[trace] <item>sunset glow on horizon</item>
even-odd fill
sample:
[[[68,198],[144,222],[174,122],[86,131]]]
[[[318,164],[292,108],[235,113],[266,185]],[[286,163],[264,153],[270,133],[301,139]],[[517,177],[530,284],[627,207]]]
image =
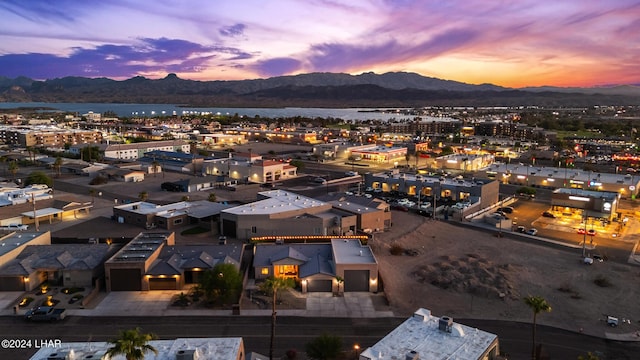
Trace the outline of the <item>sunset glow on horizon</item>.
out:
[[[474,0],[430,1],[408,0],[354,0],[345,4],[331,0],[310,0],[177,1],[147,2],[128,0],[108,0],[97,2],[12,0],[0,2],[0,76],[12,78],[24,76],[40,80],[69,76],[104,77],[121,80],[137,76],[160,79],[173,72],[185,80],[240,80],[318,72],[359,74],[365,72],[383,73],[401,71],[474,84],[489,83],[509,87],[542,86],[583,87],[630,84],[640,85],[640,68],[637,64],[640,53],[640,2],[628,0],[601,1],[562,0],[551,2],[525,0],[510,2]]]

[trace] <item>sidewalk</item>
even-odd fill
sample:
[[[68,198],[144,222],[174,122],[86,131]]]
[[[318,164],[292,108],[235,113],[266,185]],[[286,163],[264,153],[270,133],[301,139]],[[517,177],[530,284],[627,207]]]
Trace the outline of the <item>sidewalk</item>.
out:
[[[92,308],[67,310],[68,315],[83,316],[215,316],[232,316],[232,310],[224,310],[196,309],[172,307],[170,303],[173,296],[182,291],[133,291],[131,292],[114,292],[103,294],[96,300],[97,304]],[[392,311],[376,311],[372,299],[376,294],[353,292],[337,297],[329,293],[311,293],[298,295],[306,298],[306,309],[277,309],[278,314],[282,316],[332,317],[370,318],[375,317],[395,317]],[[270,316],[272,309],[249,309],[241,310],[241,315],[248,316]],[[2,308],[2,314],[6,315],[12,312],[11,308]]]

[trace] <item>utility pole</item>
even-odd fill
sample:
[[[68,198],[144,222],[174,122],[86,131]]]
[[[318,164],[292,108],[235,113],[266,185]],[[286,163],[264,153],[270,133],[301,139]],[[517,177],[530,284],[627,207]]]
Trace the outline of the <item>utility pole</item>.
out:
[[[582,257],[585,258],[586,254],[586,234],[587,228],[586,230],[587,224],[587,217],[586,210],[583,211],[585,211],[584,216],[584,226],[582,250]]]
[[[33,214],[35,225],[36,231],[39,231],[39,223],[37,215],[36,206],[36,202],[35,197],[33,191],[31,194],[31,198],[33,206]]]

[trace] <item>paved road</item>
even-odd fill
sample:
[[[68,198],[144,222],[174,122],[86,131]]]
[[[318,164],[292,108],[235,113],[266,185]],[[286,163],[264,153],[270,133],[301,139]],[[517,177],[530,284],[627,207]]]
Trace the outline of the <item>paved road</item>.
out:
[[[80,317],[72,316],[66,319],[64,323],[42,324],[27,323],[17,317],[0,317],[0,337],[14,339],[60,339],[64,341],[103,341],[114,337],[120,329],[126,329],[140,326],[144,331],[156,333],[160,338],[193,337],[243,337],[246,350],[267,354],[269,345],[270,323],[269,317],[94,317]],[[292,347],[302,352],[306,343],[323,333],[335,334],[343,339],[344,348],[349,349],[357,342],[364,348],[372,345],[405,320],[404,318],[316,318],[278,317],[277,337],[275,353],[282,354]],[[544,326],[538,326],[539,339],[553,359],[574,359],[588,351],[606,354],[606,359],[637,359],[637,355],[640,350],[640,344],[609,341]],[[458,322],[499,334],[502,352],[509,354],[509,359],[526,359],[530,356],[531,342],[531,324],[497,321],[456,319]],[[36,349],[14,350],[0,349],[0,359],[23,359],[34,353]]]

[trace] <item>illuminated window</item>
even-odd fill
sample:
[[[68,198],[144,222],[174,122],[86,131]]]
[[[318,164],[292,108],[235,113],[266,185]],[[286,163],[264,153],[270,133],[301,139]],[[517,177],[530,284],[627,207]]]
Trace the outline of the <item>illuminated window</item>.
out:
[[[264,275],[268,275],[269,273],[269,268],[266,267],[261,269],[261,274]]]

